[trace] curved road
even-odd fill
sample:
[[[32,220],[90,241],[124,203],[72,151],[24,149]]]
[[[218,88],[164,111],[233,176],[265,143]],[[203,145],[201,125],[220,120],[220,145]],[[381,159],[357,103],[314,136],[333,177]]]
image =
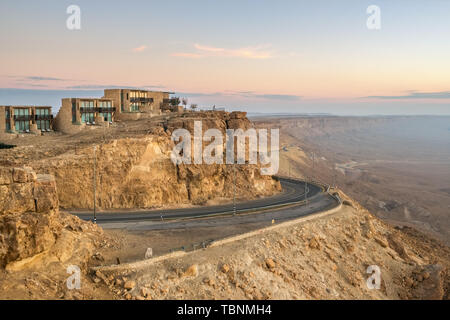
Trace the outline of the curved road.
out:
[[[317,185],[308,183],[307,198],[307,205],[303,201],[305,197],[305,182],[284,178],[279,178],[283,188],[283,192],[277,195],[255,200],[236,203],[237,215],[233,216],[233,204],[164,210],[159,210],[112,212],[105,212],[97,213],[97,222],[105,228],[148,229],[161,229],[182,228],[192,226],[201,226],[227,224],[236,224],[276,220],[278,221],[294,219],[303,216],[329,209],[337,205],[337,201]],[[93,212],[83,213],[72,211],[72,213],[84,220],[93,220]],[[219,219],[210,219],[213,217],[222,217]]]

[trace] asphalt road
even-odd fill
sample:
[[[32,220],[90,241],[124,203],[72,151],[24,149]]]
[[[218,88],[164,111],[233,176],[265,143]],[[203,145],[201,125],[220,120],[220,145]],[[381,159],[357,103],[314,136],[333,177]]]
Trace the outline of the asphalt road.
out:
[[[255,200],[236,203],[236,216],[233,216],[233,204],[165,210],[131,211],[97,212],[97,223],[106,228],[119,228],[137,230],[175,229],[180,228],[237,224],[261,222],[275,220],[279,222],[296,218],[329,209],[337,205],[337,201],[317,185],[308,183],[307,196],[308,200],[306,204],[294,204],[305,199],[305,182],[283,178],[279,178],[283,188],[283,192],[277,195]],[[70,212],[85,220],[93,220],[93,212],[85,213]]]

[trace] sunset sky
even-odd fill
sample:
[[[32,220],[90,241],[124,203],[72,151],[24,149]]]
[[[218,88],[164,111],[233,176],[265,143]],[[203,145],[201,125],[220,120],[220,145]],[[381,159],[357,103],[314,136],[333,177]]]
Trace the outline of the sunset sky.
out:
[[[62,97],[101,96],[103,87],[135,87],[174,92],[203,107],[222,106],[230,110],[242,109],[251,112],[270,112],[356,114],[450,114],[450,0],[414,1],[351,0],[333,1],[250,1],[244,0],[210,1],[153,1],[59,0],[47,1],[1,0],[0,5],[0,104],[48,104],[58,109]],[[67,7],[76,3],[81,9],[81,30],[70,30],[66,27]],[[378,5],[381,10],[381,30],[369,30],[366,25],[368,5]]]

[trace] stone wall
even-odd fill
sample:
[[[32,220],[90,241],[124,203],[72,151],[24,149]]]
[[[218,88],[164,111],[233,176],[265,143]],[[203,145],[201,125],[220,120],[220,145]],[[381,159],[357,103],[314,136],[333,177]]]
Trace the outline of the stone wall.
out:
[[[58,112],[58,113],[54,120],[53,126],[56,131],[58,131],[66,133],[75,133],[81,130],[81,126],[74,126],[72,123],[72,106],[71,99],[62,99],[62,105]]]
[[[2,138],[6,134],[5,129],[6,131],[6,109],[4,107],[0,107],[0,138]]]

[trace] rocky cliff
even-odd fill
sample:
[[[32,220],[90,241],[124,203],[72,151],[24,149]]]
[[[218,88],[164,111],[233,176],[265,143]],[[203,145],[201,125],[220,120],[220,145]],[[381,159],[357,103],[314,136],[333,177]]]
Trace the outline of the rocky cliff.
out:
[[[236,174],[237,196],[245,199],[271,195],[282,190],[278,181],[270,176],[261,175],[259,165],[238,165],[234,168],[230,165],[222,164],[174,165],[169,156],[175,144],[171,139],[171,133],[176,129],[186,129],[193,133],[194,121],[201,121],[203,133],[210,128],[217,129],[224,133],[226,129],[248,129],[252,125],[243,113],[218,113],[200,113],[179,117],[173,117],[151,125],[144,123],[138,130],[145,130],[145,134],[136,136],[131,133],[123,134],[111,134],[114,138],[107,141],[92,141],[77,144],[54,157],[41,159],[31,162],[33,167],[37,170],[54,176],[58,187],[58,196],[61,206],[65,208],[93,208],[94,168],[94,144],[96,148],[95,157],[96,179],[95,177],[97,207],[104,209],[113,208],[148,208],[168,205],[175,206],[185,204],[203,204],[210,200],[228,198],[232,197],[234,190],[234,178]]]

